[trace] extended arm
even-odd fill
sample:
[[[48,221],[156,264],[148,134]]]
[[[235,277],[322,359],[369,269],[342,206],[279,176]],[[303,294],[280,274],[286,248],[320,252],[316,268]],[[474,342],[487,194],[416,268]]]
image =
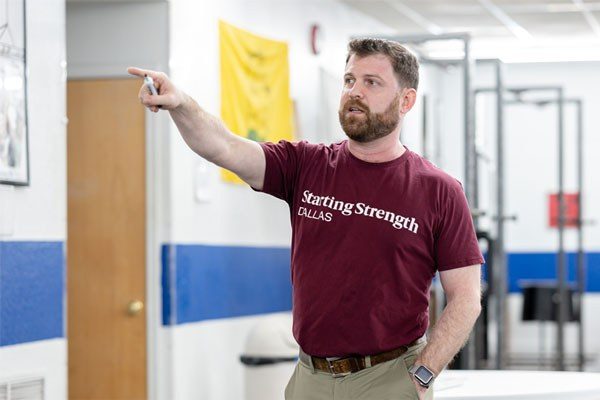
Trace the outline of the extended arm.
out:
[[[221,120],[202,109],[191,97],[175,87],[164,73],[131,67],[127,69],[129,73],[140,77],[147,75],[152,77],[160,95],[151,95],[145,86],[140,89],[139,96],[141,102],[153,112],[158,112],[159,108],[169,110],[170,114],[185,142],[192,150],[205,159],[233,172],[250,185],[258,190],[262,189],[266,164],[264,153],[258,143],[236,135],[227,129]]]

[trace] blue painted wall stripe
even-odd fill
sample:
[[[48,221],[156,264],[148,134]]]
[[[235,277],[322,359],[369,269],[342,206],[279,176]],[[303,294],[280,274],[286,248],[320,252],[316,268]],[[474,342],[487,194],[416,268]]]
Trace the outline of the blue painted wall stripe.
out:
[[[163,325],[172,325],[218,318],[226,318],[291,310],[290,248],[268,248],[169,244],[162,247]],[[65,252],[63,242],[0,242],[0,346],[10,345],[65,336]],[[540,279],[556,279],[556,254],[540,252],[516,252],[508,254],[509,270],[509,289],[512,294],[520,292],[519,282],[523,280]],[[591,292],[600,292],[600,253],[586,253],[586,291]],[[571,281],[575,278],[576,258],[575,253],[568,253],[569,277]]]
[[[521,292],[519,281],[523,280],[540,279],[556,279],[557,258],[557,254],[538,252],[537,253],[513,252],[508,255],[508,274],[509,280],[508,284],[509,292],[514,293]],[[585,254],[586,260],[586,292],[600,292],[600,253],[590,253]],[[575,282],[577,266],[577,260],[576,253],[567,252],[568,275],[568,281]]]
[[[171,292],[163,295],[163,324],[169,325],[213,319],[234,317],[291,310],[290,248],[269,248],[191,245],[163,245],[163,259],[162,277],[163,291]]]
[[[169,244],[162,247],[163,325],[172,325],[218,318],[226,318],[291,310],[290,253],[289,248],[268,248]],[[65,294],[66,284],[65,251],[63,242],[18,242],[0,241],[0,346],[10,345],[65,336]],[[544,252],[515,252],[508,254],[509,270],[509,289],[512,294],[520,292],[519,282],[523,280],[540,279],[556,279],[556,254]],[[586,291],[600,293],[600,252],[586,253]],[[576,266],[576,255],[568,252],[569,280],[574,281]]]
[[[289,248],[268,248],[169,244],[162,247],[163,325],[172,325],[205,320],[291,310],[290,253]],[[65,336],[65,251],[63,242],[18,242],[0,241],[0,346],[10,345]],[[556,279],[556,254],[541,252],[516,252],[508,254],[509,270],[509,289],[512,294],[520,292],[519,282],[523,280],[540,279]],[[586,291],[591,292],[600,292],[600,253],[586,253]],[[576,255],[568,252],[569,280],[574,281],[576,266]]]
[[[163,245],[163,325],[171,325],[220,318],[226,318],[291,310],[290,258],[290,249],[270,248],[188,245]],[[511,293],[521,293],[519,284],[520,280],[541,279],[553,279],[556,275],[556,255],[552,253],[512,253],[508,255],[509,269],[509,279],[508,286]],[[600,253],[587,253],[587,292],[600,292]],[[576,257],[574,253],[568,253],[569,277],[574,278]]]
[[[22,343],[65,336],[64,320],[65,304],[65,254],[63,242],[11,242],[5,241],[0,243],[0,346],[12,345]]]

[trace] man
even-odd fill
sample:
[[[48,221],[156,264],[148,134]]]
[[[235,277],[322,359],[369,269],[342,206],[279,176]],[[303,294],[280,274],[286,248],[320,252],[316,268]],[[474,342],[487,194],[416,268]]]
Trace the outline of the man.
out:
[[[293,333],[300,346],[300,359],[285,391],[285,399],[433,399],[432,382],[465,343],[480,312],[480,265],[483,261],[476,238],[468,206],[460,183],[399,143],[403,118],[415,104],[418,84],[418,63],[414,56],[398,43],[375,38],[350,41],[338,118],[349,140],[327,145],[302,142],[257,143],[231,133],[218,119],[202,110],[192,99],[174,86],[164,74],[132,68],[128,71],[136,76],[151,75],[160,93],[152,97],[143,86],[139,94],[142,103],[156,113],[160,107],[168,110],[187,144],[200,156],[237,174],[255,190],[264,192],[285,200],[290,206],[292,229]],[[437,269],[447,298],[447,304],[438,322],[427,337],[429,288]]]

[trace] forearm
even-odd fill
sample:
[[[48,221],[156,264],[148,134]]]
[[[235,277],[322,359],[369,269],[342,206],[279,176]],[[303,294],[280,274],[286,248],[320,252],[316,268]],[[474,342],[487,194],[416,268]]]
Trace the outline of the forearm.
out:
[[[221,120],[202,109],[189,95],[183,94],[184,99],[179,107],[169,110],[171,116],[184,140],[192,150],[202,157],[218,165],[222,165],[222,159],[229,149],[229,144],[233,135],[224,125]]]
[[[481,308],[479,299],[475,299],[466,297],[458,297],[448,302],[441,315],[439,320],[432,329],[428,337],[428,342],[419,355],[415,362],[417,364],[422,364],[426,366],[438,375],[466,343],[469,337],[471,331],[480,313]]]

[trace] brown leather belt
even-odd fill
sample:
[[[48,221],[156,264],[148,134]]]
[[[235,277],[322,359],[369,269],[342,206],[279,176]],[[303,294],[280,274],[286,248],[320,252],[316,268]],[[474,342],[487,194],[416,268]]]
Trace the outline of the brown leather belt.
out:
[[[407,351],[409,347],[411,347],[421,342],[424,338],[420,337],[411,343],[389,351],[369,356],[360,356],[346,357],[334,360],[314,356],[310,356],[313,365],[316,370],[318,370],[331,373],[334,377],[344,376],[367,368],[399,357]],[[370,366],[367,362],[367,357],[370,357]]]

